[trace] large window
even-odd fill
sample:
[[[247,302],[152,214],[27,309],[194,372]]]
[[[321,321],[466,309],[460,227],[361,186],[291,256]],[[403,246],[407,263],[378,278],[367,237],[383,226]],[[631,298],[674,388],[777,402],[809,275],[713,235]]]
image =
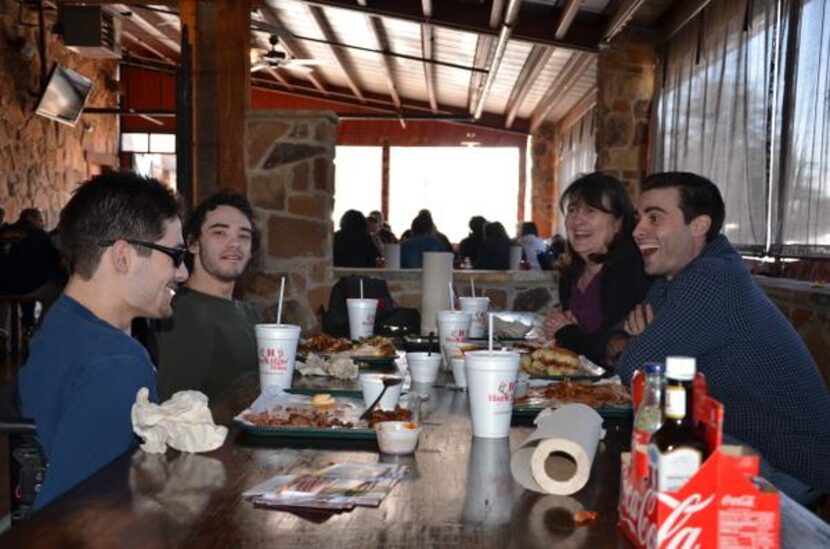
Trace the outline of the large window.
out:
[[[469,233],[468,223],[471,216],[482,215],[489,221],[500,221],[511,236],[515,232],[518,208],[519,151],[518,147],[392,147],[390,157],[390,172],[389,221],[396,236],[409,228],[412,220],[422,208],[429,209],[439,230],[453,242],[458,242]]]
[[[653,170],[690,170],[708,177],[720,187],[728,209],[723,232],[742,250],[788,256],[830,256],[830,89],[830,8],[825,0],[713,0],[704,13],[672,39],[665,54],[661,88],[656,113]]]
[[[374,210],[381,210],[382,152],[381,147],[339,146],[336,148],[335,165],[335,194],[333,214],[335,230],[339,229],[339,220],[346,211],[353,209],[360,211],[365,215]]]
[[[805,256],[830,256],[830,7],[826,0],[803,0],[801,4],[794,48],[789,53],[789,62],[793,64],[792,79],[788,84],[791,94],[787,98],[791,107],[784,137],[782,161],[783,169],[780,203],[780,220],[773,234],[774,241],[782,254]]]
[[[516,147],[391,147],[389,162],[389,205],[388,220],[393,231],[398,237],[410,227],[412,220],[422,208],[429,209],[439,230],[453,242],[458,242],[468,234],[468,220],[475,215],[482,215],[489,221],[500,221],[510,235],[514,233],[518,216],[519,159],[520,149]],[[365,215],[374,210],[381,210],[382,190],[382,147],[337,146],[336,154],[334,222],[336,228],[342,214],[349,209],[359,210]]]
[[[121,134],[121,153],[132,153],[131,164],[134,171],[140,175],[157,178],[175,191],[177,187],[176,166],[176,143],[175,134],[150,133],[142,132],[126,132]]]

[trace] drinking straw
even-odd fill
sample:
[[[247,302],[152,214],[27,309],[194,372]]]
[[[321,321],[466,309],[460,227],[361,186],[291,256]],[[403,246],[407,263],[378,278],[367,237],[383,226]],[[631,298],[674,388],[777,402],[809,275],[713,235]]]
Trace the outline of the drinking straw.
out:
[[[281,323],[281,317],[283,306],[284,297],[285,281],[285,275],[281,279],[280,291],[279,295],[277,316],[276,319],[276,323],[279,324]]]
[[[493,320],[494,314],[489,312],[488,317],[488,350],[492,352],[493,350]]]
[[[475,288],[474,279],[472,278],[470,279],[471,293],[471,297],[475,297]]]
[[[451,311],[455,311],[454,302],[455,297],[452,285],[452,282],[449,282],[448,285],[449,289],[450,309]]]
[[[362,277],[359,281],[360,291],[360,299],[364,299],[364,289],[363,280]]]

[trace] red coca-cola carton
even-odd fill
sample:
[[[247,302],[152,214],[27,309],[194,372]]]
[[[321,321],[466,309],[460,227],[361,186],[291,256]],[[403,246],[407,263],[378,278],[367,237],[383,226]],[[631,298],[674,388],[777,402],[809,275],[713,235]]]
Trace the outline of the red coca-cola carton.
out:
[[[693,477],[675,492],[658,491],[633,467],[630,453],[622,455],[621,490],[619,505],[619,527],[635,545],[652,549],[675,548],[735,548],[746,547],[776,549],[780,544],[780,504],[778,492],[769,484],[758,479],[753,482],[759,471],[759,457],[749,449],[738,446],[722,446],[723,404],[708,396],[705,380],[702,376],[695,379],[693,416],[712,453]]]

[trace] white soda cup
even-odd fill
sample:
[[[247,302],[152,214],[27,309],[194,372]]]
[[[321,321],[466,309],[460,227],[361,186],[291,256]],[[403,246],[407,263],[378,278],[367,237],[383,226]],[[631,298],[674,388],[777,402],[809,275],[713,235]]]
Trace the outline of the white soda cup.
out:
[[[256,324],[255,329],[258,352],[258,358],[261,392],[270,387],[291,388],[297,345],[301,330],[300,326],[284,324]]]
[[[487,313],[489,306],[489,297],[459,297],[460,307],[462,311],[466,311],[471,313],[472,317],[471,323],[468,335],[469,338],[480,338],[486,336],[487,332]]]
[[[508,437],[510,427],[514,395],[519,367],[519,352],[502,351],[475,351],[466,353],[465,360],[473,433],[474,437],[491,438]]]
[[[441,353],[413,352],[409,352],[405,355],[412,382],[415,383],[422,383],[431,384],[435,382],[442,358]]]
[[[451,358],[447,350],[447,344],[455,344],[462,343],[467,341],[472,318],[472,313],[465,311],[439,311],[437,314],[437,320],[439,335],[439,341],[446,366],[449,367]]]
[[[455,387],[459,389],[466,389],[468,385],[467,384],[466,374],[465,357],[453,357],[451,360],[454,383]]]
[[[366,407],[370,406],[380,394],[383,389],[383,379],[389,377],[398,377],[400,376],[385,374],[373,374],[360,374],[359,381],[364,401]],[[398,403],[400,397],[402,386],[402,382],[387,388],[376,409],[385,410],[394,410]]]
[[[378,299],[370,299],[350,298],[346,300],[349,320],[350,336],[352,340],[356,340],[372,336],[376,315]]]

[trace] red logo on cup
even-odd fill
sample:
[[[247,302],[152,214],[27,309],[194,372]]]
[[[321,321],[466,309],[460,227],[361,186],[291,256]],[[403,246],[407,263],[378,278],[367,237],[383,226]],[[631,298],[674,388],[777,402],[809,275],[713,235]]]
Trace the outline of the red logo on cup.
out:
[[[499,385],[496,393],[488,393],[488,400],[490,402],[499,403],[512,402],[516,386],[516,381],[502,381]]]
[[[448,342],[462,342],[466,341],[467,337],[467,333],[466,329],[457,329],[451,330],[446,340]]]
[[[259,350],[259,364],[260,368],[264,367],[273,372],[283,372],[288,370],[288,362],[286,358],[284,350],[280,348],[265,348]]]

